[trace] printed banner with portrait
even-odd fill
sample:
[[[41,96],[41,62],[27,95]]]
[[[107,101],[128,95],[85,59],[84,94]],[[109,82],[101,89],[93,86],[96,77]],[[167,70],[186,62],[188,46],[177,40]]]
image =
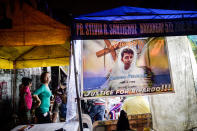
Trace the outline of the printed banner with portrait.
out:
[[[170,93],[174,92],[171,79],[166,45],[164,37],[160,37],[154,38],[149,38],[127,39],[115,39],[93,40],[83,40],[83,52],[82,50],[83,58],[83,77],[82,81],[83,89],[83,97],[113,96],[122,95],[140,95],[166,93]]]

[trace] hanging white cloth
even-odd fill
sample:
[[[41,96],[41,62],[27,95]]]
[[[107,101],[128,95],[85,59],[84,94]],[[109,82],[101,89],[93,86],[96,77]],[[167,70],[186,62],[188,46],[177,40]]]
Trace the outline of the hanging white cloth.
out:
[[[169,53],[169,61],[171,69],[171,75],[175,91],[175,93],[167,94],[154,95],[149,97],[150,105],[152,114],[153,122],[153,129],[157,131],[182,131],[197,127],[197,108],[195,88],[193,72],[192,67],[192,63],[189,50],[189,43],[190,45],[188,38],[185,36],[181,36],[173,37],[175,36],[171,37],[167,37],[166,40]]]
[[[68,90],[67,95],[68,93],[67,98],[68,96],[67,101],[67,107],[66,122],[70,122],[68,121],[75,119],[77,115],[77,104],[76,97],[77,99],[76,92],[75,78],[74,65],[74,59],[72,54],[70,62],[70,76],[68,82]],[[75,51],[76,67],[76,71],[78,75],[79,76],[80,76],[81,72],[80,73],[81,69],[81,43],[82,45],[81,41],[77,40],[79,41],[74,41],[73,46],[75,43],[74,49],[75,47]],[[78,87],[80,87],[80,78],[81,77],[77,77],[78,85]],[[79,90],[79,94],[80,96],[80,91],[82,90]],[[81,88],[77,88],[79,89]]]
[[[71,66],[70,71],[70,78],[68,82],[67,99],[67,109],[66,118],[66,122],[68,122],[74,118],[76,117],[77,111],[77,104],[75,100],[76,96],[75,80],[74,69],[73,56],[71,56],[71,60],[70,65]]]

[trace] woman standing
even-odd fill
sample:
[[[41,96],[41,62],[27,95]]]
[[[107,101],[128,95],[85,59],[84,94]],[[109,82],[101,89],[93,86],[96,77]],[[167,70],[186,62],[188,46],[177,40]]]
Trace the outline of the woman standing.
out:
[[[35,112],[36,118],[37,116],[38,123],[49,123],[51,122],[49,110],[50,106],[50,99],[51,95],[52,95],[48,85],[51,80],[50,73],[48,72],[43,72],[40,79],[42,84],[33,94],[33,99],[34,97],[37,103],[37,108]]]

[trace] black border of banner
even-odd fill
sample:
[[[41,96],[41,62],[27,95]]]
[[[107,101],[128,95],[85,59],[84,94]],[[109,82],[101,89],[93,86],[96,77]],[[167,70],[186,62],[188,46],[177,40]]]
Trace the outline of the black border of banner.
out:
[[[97,39],[113,39],[130,38],[147,37],[151,37],[170,36],[178,36],[189,35],[193,35],[197,34],[197,18],[183,18],[181,19],[174,19],[168,20],[156,19],[148,20],[128,21],[127,20],[121,21],[97,21],[77,20],[73,20],[72,29],[72,39],[75,40]],[[128,33],[110,33],[111,30],[114,25],[120,25],[120,27],[123,25],[131,25],[131,26],[135,25],[135,33],[130,34]],[[86,25],[97,25],[101,26],[101,30],[102,30],[100,34],[93,33],[93,35],[87,34],[88,26]],[[80,35],[78,26],[80,25],[80,29],[82,29],[81,34]],[[146,33],[143,33],[144,27],[145,27]],[[159,28],[160,31],[159,34],[157,29],[154,28]],[[169,26],[171,27],[170,32],[169,30]],[[158,25],[163,25],[160,27],[158,27]],[[106,27],[104,32],[104,26]],[[92,30],[95,31],[96,33],[96,30]],[[106,32],[108,33],[103,34]]]

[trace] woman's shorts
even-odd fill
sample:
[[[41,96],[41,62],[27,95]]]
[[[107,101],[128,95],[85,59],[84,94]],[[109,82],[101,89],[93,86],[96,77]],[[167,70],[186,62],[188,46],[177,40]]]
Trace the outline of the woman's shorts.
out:
[[[55,102],[53,106],[53,108],[52,112],[55,113],[60,111],[61,103],[57,103]]]

